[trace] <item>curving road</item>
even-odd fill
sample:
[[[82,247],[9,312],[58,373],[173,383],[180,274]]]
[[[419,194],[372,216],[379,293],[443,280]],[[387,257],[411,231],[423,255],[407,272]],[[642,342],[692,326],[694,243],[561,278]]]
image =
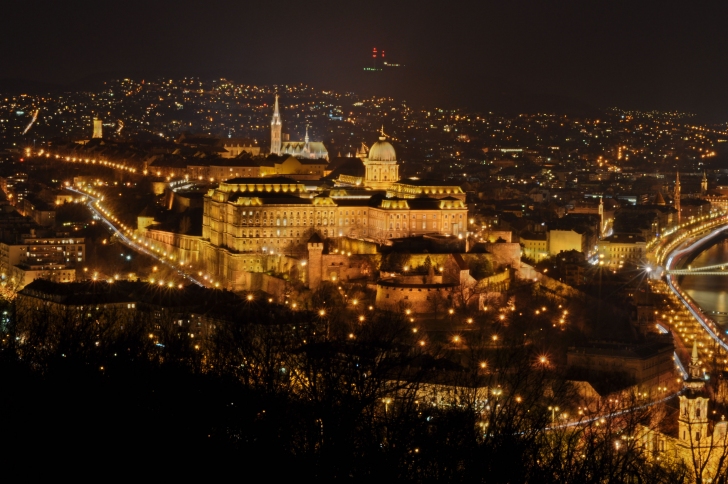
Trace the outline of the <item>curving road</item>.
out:
[[[97,209],[94,204],[100,201],[100,199],[89,194],[71,187],[66,187],[66,189],[81,195],[87,198],[86,206],[90,209],[92,213],[108,226],[113,231],[120,241],[133,250],[144,254],[156,259],[159,263],[167,266],[182,274],[184,278],[202,287],[206,287],[204,284],[194,278],[191,274],[185,273],[171,264],[166,260],[129,238],[107,218],[105,214]]]

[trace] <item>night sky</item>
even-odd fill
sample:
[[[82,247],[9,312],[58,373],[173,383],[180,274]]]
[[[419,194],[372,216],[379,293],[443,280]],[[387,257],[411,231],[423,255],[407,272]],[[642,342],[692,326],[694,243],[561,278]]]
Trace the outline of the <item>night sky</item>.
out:
[[[616,105],[625,108],[691,111],[713,121],[728,121],[727,2],[630,2],[459,1],[260,1],[27,1],[4,2],[0,12],[0,77],[76,85],[105,77],[186,76],[218,76],[251,83],[312,83],[315,87],[397,95],[411,102],[501,111],[586,110]],[[364,73],[373,46],[385,49],[390,60],[407,65],[402,71],[380,74]]]

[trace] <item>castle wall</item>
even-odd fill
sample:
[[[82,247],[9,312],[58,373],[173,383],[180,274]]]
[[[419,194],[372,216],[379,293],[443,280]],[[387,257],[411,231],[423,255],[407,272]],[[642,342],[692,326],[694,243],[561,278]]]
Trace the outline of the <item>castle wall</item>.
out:
[[[396,310],[403,306],[409,308],[415,313],[428,313],[435,312],[436,308],[452,307],[453,301],[453,296],[456,284],[406,285],[391,285],[378,283],[375,302],[377,308]]]
[[[347,237],[340,237],[332,240],[334,249],[339,249],[339,251],[350,252],[353,254],[377,254],[379,245],[373,242],[366,241]]]
[[[337,254],[327,254],[322,256],[321,269],[321,280],[328,280],[332,282],[363,278],[372,275],[374,267],[369,257],[361,256],[349,256]]]
[[[151,229],[145,228],[144,230],[137,230],[137,241],[155,252],[166,253],[175,260],[194,263],[200,262],[200,247],[201,241],[199,237],[180,234],[172,232]],[[138,218],[141,229],[143,225],[143,218]],[[146,218],[147,223],[150,218]]]

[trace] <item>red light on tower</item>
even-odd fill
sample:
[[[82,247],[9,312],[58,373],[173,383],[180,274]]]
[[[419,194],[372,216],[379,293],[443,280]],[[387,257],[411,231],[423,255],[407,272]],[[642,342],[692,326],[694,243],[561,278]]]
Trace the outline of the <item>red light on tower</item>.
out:
[[[377,50],[375,46],[373,49],[373,58],[376,58],[377,56]]]
[[[381,57],[384,58],[385,56],[385,52],[383,49],[381,52]]]

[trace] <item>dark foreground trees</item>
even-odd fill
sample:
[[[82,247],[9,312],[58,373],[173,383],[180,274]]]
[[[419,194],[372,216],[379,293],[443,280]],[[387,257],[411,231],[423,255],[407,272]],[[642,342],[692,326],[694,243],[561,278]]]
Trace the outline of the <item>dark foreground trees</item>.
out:
[[[5,331],[1,355],[0,442],[6,463],[42,462],[54,469],[72,467],[81,474],[103,462],[108,469],[183,475],[198,471],[210,478],[220,475],[260,479],[298,478],[348,481],[465,482],[681,482],[686,474],[680,465],[657,465],[630,437],[651,418],[649,409],[598,420],[593,416],[615,414],[616,408],[591,408],[576,426],[563,426],[564,418],[548,408],[576,406],[576,398],[568,384],[538,359],[538,354],[521,340],[492,347],[489,331],[478,344],[477,330],[468,335],[472,347],[453,356],[452,349],[413,331],[408,319],[393,313],[370,311],[362,322],[334,304],[334,295],[314,295],[327,303],[327,311],[294,311],[262,301],[243,302],[228,319],[210,319],[215,327],[202,340],[174,314],[161,312],[125,314],[111,312],[38,310],[19,312]]]

